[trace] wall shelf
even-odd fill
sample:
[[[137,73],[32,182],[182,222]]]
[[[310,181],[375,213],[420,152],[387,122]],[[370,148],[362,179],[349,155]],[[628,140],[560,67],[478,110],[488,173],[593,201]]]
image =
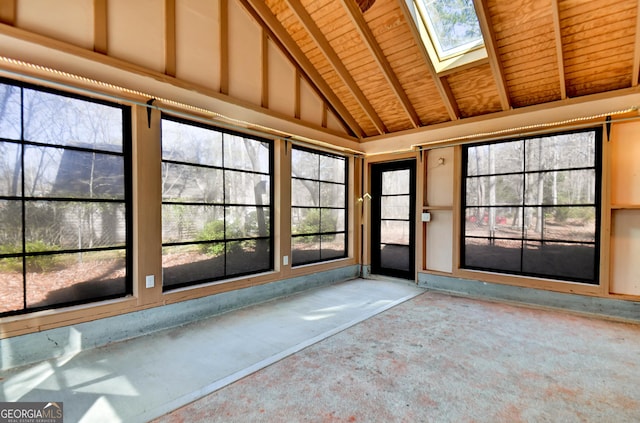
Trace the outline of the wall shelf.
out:
[[[453,210],[453,207],[451,206],[423,206],[423,211],[449,211]]]
[[[612,204],[611,207],[612,210],[616,210],[633,209],[640,209],[640,204]]]

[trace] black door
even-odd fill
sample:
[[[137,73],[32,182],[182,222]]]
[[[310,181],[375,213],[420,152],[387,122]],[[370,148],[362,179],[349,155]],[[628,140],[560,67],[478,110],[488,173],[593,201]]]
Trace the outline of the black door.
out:
[[[372,214],[371,227],[371,261],[372,273],[404,278],[414,280],[415,274],[415,160],[410,160],[372,165],[371,174]]]

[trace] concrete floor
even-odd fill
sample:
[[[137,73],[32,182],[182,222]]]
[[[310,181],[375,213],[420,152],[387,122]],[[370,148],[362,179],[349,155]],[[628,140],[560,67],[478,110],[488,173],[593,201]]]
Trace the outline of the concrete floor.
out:
[[[322,340],[424,292],[421,288],[404,282],[360,279],[312,290],[286,298],[242,309],[180,327],[64,357],[3,372],[0,378],[0,401],[21,402],[34,401],[63,402],[65,422],[146,422],[200,398]]]
[[[490,423],[551,422],[636,423],[640,421],[640,324],[604,320],[590,316],[454,296],[428,291],[402,303],[158,419],[155,423],[270,422],[485,422]]]

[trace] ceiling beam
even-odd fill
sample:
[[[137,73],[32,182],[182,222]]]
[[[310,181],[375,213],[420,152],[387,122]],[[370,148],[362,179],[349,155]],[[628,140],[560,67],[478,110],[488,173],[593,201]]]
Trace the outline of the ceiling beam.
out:
[[[107,0],[94,0],[94,51],[103,54],[108,54],[108,37],[107,6]]]
[[[635,39],[635,43],[633,63],[631,79],[632,86],[635,87],[638,85],[638,80],[640,72],[640,0],[638,0],[636,7],[636,22]]]
[[[4,0],[0,2],[0,22],[11,25],[15,25],[16,21],[17,3],[16,5],[17,0]]]
[[[220,72],[220,93],[227,95],[229,94],[229,21],[228,0],[220,0],[218,4],[219,22],[220,50],[219,70]]]
[[[268,109],[269,107],[269,46],[268,42],[269,38],[266,30],[261,26],[261,85],[262,89],[261,96],[261,106]]]
[[[460,117],[460,112],[455,99],[446,81],[439,77],[424,45],[416,23],[411,12],[404,0],[398,2],[405,20],[413,35],[413,37],[427,67],[434,83],[440,95],[440,97],[448,113],[451,120],[458,120]]]
[[[176,0],[165,0],[165,74],[176,77],[177,60],[176,55]]]
[[[388,132],[386,127],[375,110],[357,84],[338,55],[332,47],[329,42],[311,16],[306,10],[299,0],[286,0],[295,15],[306,29],[309,35],[326,58],[335,71],[354,97],[367,116],[374,125],[379,134],[383,134]]]
[[[501,104],[502,110],[507,110],[511,109],[507,86],[501,61],[499,60],[496,47],[495,34],[492,26],[489,21],[489,11],[485,0],[474,0],[474,6],[484,40],[484,44],[497,88]]]
[[[361,139],[366,135],[363,130],[344,105],[304,54],[300,48],[273,14],[263,0],[239,0],[244,7],[268,33],[273,42],[277,44],[282,52],[296,69],[309,83],[332,110],[344,123],[346,127],[357,137]]]
[[[347,11],[349,16],[363,39],[365,44],[372,54],[387,81],[391,87],[412,124],[416,128],[421,126],[421,122],[419,117],[382,50],[359,8],[353,0],[342,0],[343,5]]]
[[[566,82],[564,68],[563,46],[560,22],[558,0],[551,0],[551,4],[553,17],[555,38],[555,42],[558,70],[560,87],[561,95],[561,99],[566,99],[567,95]]]

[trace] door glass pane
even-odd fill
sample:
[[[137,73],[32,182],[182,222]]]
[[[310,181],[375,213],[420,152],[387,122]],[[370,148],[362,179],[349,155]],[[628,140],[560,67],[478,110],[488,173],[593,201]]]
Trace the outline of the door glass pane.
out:
[[[411,185],[410,176],[410,169],[402,169],[404,170],[387,171],[382,174],[382,194],[386,195],[409,194]]]
[[[381,198],[381,219],[399,219],[408,220],[410,217],[410,195],[402,195],[400,196],[389,196]]]
[[[410,271],[410,259],[411,250],[409,246],[389,245],[382,244],[380,252],[380,261],[383,268],[405,271]]]
[[[409,245],[410,237],[410,222],[406,221],[382,221],[380,225],[381,225],[381,243],[387,243]]]

